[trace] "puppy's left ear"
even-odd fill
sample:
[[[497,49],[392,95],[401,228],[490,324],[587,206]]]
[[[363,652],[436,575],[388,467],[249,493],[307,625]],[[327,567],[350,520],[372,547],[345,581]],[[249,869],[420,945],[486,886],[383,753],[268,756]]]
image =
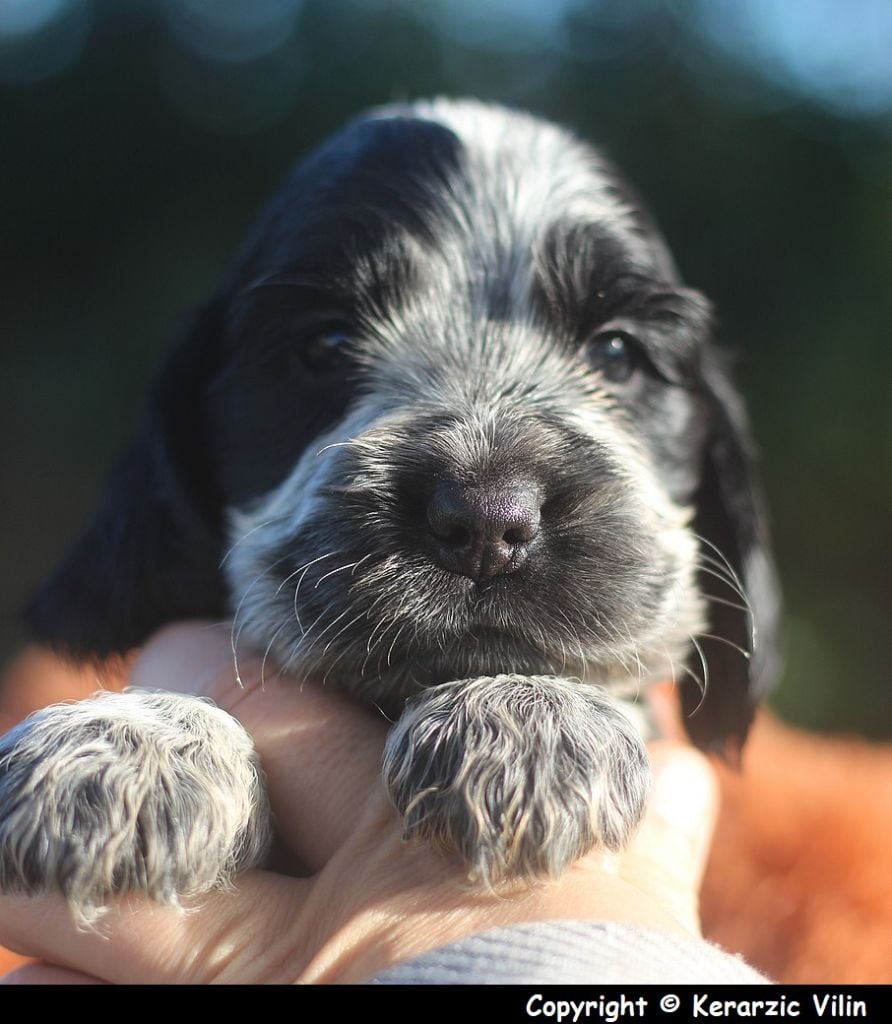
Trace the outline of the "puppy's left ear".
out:
[[[690,664],[693,673],[706,684],[705,694],[690,677],[682,685],[682,703],[687,731],[698,746],[736,760],[748,730],[760,695],[770,688],[779,673],[781,661],[779,645],[780,594],[770,550],[766,520],[755,475],[751,441],[743,406],[725,370],[713,356],[702,367],[702,382],[709,422],[701,485],[696,500],[694,527],[700,537],[700,586],[707,598],[708,636],[697,637],[700,650],[693,653]]]
[[[95,517],[53,575],[44,584],[23,613],[33,638],[72,658],[87,660],[125,652],[144,641],[157,627],[179,618],[222,615],[225,601],[219,568],[222,543],[222,505],[213,462],[214,451],[207,427],[208,390],[221,356],[220,318],[213,304],[195,318],[185,339],[169,356],[152,388],[149,409],[133,441],[112,472]]]

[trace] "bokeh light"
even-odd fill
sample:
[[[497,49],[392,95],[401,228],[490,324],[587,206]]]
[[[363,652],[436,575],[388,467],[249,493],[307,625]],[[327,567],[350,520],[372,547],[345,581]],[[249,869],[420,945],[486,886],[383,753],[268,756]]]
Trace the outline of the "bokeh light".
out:
[[[860,0],[856,7],[829,0],[697,0],[690,11],[703,34],[740,66],[840,113],[875,115],[892,112],[892,5],[886,0]]]
[[[0,0],[0,82],[28,84],[59,74],[75,63],[81,55],[89,33],[93,12],[91,0]]]
[[[22,0],[0,0],[0,110],[5,180],[0,196],[0,256],[5,290],[0,312],[0,435],[15,442],[0,447],[0,654],[23,642],[14,614],[89,516],[110,463],[135,425],[151,374],[176,334],[177,317],[208,296],[258,209],[299,154],[364,107],[429,93],[476,95],[534,109],[598,141],[646,195],[690,282],[716,300],[722,337],[741,353],[738,365],[759,445],[788,607],[790,662],[774,705],[802,724],[892,737],[892,690],[887,683],[892,587],[883,556],[890,546],[892,437],[889,255],[892,250],[892,2],[873,0],[845,5],[829,0]]]
[[[163,0],[162,7],[171,30],[178,40],[204,57],[216,60],[240,63],[268,56],[285,44],[293,29],[301,4],[300,0],[172,0]]]

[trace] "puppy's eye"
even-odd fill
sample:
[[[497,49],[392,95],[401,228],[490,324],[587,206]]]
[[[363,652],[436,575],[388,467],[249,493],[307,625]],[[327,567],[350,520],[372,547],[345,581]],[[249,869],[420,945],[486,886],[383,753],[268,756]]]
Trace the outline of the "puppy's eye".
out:
[[[343,329],[333,328],[318,333],[305,344],[301,351],[301,361],[306,368],[315,374],[333,374],[348,367],[351,362],[352,337]]]
[[[585,352],[589,365],[611,383],[625,383],[642,365],[642,356],[638,345],[634,338],[622,331],[607,331],[598,335],[587,344]]]

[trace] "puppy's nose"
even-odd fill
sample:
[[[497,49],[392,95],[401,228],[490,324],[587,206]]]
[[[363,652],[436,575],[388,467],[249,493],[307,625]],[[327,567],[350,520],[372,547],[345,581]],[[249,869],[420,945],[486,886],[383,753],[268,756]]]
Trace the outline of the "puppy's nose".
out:
[[[478,581],[513,572],[523,564],[539,531],[541,502],[539,488],[529,480],[512,480],[478,486],[466,486],[453,481],[438,482],[427,509],[427,518],[430,529],[437,542],[437,550],[441,564],[452,572]]]

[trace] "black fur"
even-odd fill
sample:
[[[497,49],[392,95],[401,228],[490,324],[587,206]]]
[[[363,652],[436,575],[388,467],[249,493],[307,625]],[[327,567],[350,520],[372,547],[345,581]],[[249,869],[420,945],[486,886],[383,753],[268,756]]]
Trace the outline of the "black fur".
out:
[[[468,141],[454,128],[407,108],[356,122],[301,163],[263,215],[240,257],[158,377],[145,424],[113,474],[95,521],[29,607],[26,617],[37,639],[80,658],[127,651],[168,620],[194,616],[223,617],[240,598],[229,593],[219,566],[232,540],[226,533],[226,510],[247,508],[284,480],[304,452],[380,380],[372,358],[360,351],[345,367],[314,366],[307,349],[323,332],[362,336],[425,287],[425,253],[438,249],[445,225],[464,231],[468,211],[454,202],[455,181],[469,179]],[[753,612],[730,607],[742,598],[708,571],[701,575],[703,592],[723,599],[709,604],[709,638],[699,640],[710,682],[704,696],[690,679],[680,679],[690,735],[702,747],[724,749],[743,740],[757,695],[775,671],[777,597],[744,416],[739,401],[713,349],[708,305],[680,283],[667,249],[642,211],[623,222],[579,223],[562,216],[544,227],[529,258],[536,266],[531,300],[542,334],[572,361],[606,322],[629,323],[642,371],[633,398],[616,400],[616,414],[644,439],[668,495],[679,505],[693,502],[706,558],[719,550],[738,576]],[[502,268],[487,285],[486,323],[504,324],[512,319],[512,278]],[[536,473],[586,478],[579,487],[596,488],[596,459],[537,469]],[[501,211],[479,208],[469,229],[489,236],[484,251],[503,228]],[[618,203],[626,188],[592,154],[592,174]],[[485,663],[479,673],[554,671],[552,665]],[[692,649],[690,667],[702,676],[700,654]],[[424,329],[417,329],[417,345],[429,344]],[[439,471],[421,459],[419,474]],[[399,485],[412,496],[410,473]],[[496,662],[508,656],[496,645]],[[548,478],[552,493],[563,485]]]

